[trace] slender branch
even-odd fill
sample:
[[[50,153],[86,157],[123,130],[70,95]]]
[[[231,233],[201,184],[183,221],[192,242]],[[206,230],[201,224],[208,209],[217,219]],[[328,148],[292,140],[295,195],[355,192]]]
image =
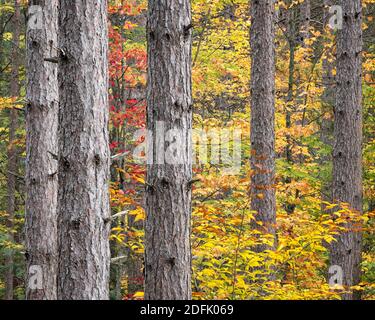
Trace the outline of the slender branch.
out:
[[[111,220],[112,220],[114,219],[122,216],[128,214],[128,211],[124,211],[120,212],[116,214],[112,215]]]

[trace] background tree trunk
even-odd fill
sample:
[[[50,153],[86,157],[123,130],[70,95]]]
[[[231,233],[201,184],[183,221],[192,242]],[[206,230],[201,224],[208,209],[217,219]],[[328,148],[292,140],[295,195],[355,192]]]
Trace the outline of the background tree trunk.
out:
[[[286,35],[288,42],[289,48],[288,85],[288,89],[286,98],[285,119],[285,125],[287,129],[291,129],[293,124],[292,119],[293,114],[297,108],[294,104],[295,95],[294,88],[296,84],[295,70],[297,45],[298,35],[299,29],[298,31],[297,7],[290,7],[292,1],[288,0],[288,8],[286,12]],[[292,138],[289,132],[286,134],[286,138],[285,157],[289,167],[291,168],[294,161],[292,152],[293,146]],[[288,214],[294,213],[296,205],[288,201],[284,204],[285,210]],[[289,174],[284,178],[284,182],[289,185],[292,183],[292,178]]]
[[[57,64],[45,61],[43,59],[57,57],[58,53],[57,48],[58,0],[51,0],[44,2],[32,0],[29,3],[29,20],[27,34],[27,107],[26,118],[27,136],[26,147],[27,151],[26,170],[26,255],[27,261],[26,284],[26,298],[32,300],[38,300],[45,299],[49,300],[57,298],[57,215],[56,211],[57,201],[57,160],[54,156],[58,154],[57,145],[58,113],[58,93]],[[37,289],[29,286],[30,276],[35,275],[32,266],[39,266],[42,270],[42,282],[43,289]],[[38,6],[42,11],[37,11],[31,6]]]
[[[362,104],[362,68],[361,64],[362,46],[362,5],[360,0],[342,0],[340,3],[343,10],[343,30],[338,30],[337,49],[337,91],[335,111],[333,166],[333,201],[348,203],[353,210],[362,213]],[[361,243],[361,233],[351,230],[341,234],[331,247],[331,265],[339,265],[343,270],[343,286],[357,285],[360,281]],[[344,294],[343,299],[357,299],[361,297],[356,291],[354,294]],[[348,222],[347,226],[350,230],[354,226]]]
[[[7,227],[9,231],[9,241],[14,243],[14,218],[16,207],[16,178],[18,166],[18,157],[16,143],[16,137],[18,125],[18,117],[16,108],[10,109],[9,140],[8,149],[7,186],[8,208],[7,207],[8,220]],[[11,58],[13,62],[12,64],[10,90],[11,96],[18,99],[20,94],[19,73],[20,62],[19,60],[20,16],[20,0],[15,0],[14,2],[15,10],[13,18],[13,38]],[[5,265],[6,263],[5,289],[5,300],[13,300],[14,265],[13,256],[13,251],[12,248],[6,256]]]
[[[275,131],[274,127],[275,119],[275,56],[274,33],[274,0],[267,0],[265,1],[252,1],[251,6],[251,15],[252,19],[251,36],[252,64],[251,73],[251,167],[253,171],[251,182],[251,209],[257,212],[256,216],[256,220],[261,222],[265,232],[275,235],[276,209],[275,190],[274,186],[275,162]],[[263,251],[270,247],[261,245],[256,250]]]
[[[62,51],[59,67],[60,112],[59,117],[59,159],[58,224],[59,257],[58,282],[58,299],[66,300],[89,299],[109,299],[109,278],[110,256],[109,246],[110,216],[108,187],[110,158],[108,135],[108,75],[107,56],[108,50],[107,35],[107,1],[59,0],[59,47]]]
[[[303,46],[306,46],[305,41],[310,38],[310,31],[311,11],[311,5],[310,0],[306,0],[301,4],[300,13],[300,18],[301,30],[300,35],[301,33],[301,38],[300,40]]]
[[[335,102],[335,77],[333,73],[335,65],[329,61],[332,57],[333,54],[331,48],[326,48],[327,44],[329,44],[329,37],[332,31],[328,25],[330,16],[329,13],[329,8],[332,4],[332,0],[323,0],[323,30],[325,37],[323,44],[323,49],[325,52],[323,53],[322,72],[322,78],[324,89],[322,96],[322,108],[321,106],[322,117],[320,127],[320,140],[326,145],[333,146],[333,110]],[[331,183],[332,177],[330,173],[329,177],[322,177],[321,195],[322,205],[321,203],[322,212],[324,212],[326,205],[322,202],[332,202],[331,195],[332,186]],[[332,161],[332,155],[323,155],[320,161],[322,166],[327,167],[327,163]]]
[[[148,155],[148,161],[154,160],[147,167],[146,208],[147,215],[145,229],[146,236],[145,265],[145,299],[191,299],[191,250],[190,243],[191,221],[192,148],[191,141],[192,117],[191,64],[191,12],[190,1],[186,0],[179,1],[149,0],[147,33],[148,41],[148,63],[147,126],[152,134],[152,140],[148,143],[154,148]],[[165,133],[171,129],[177,129],[177,142],[173,144],[177,149],[175,161],[171,161],[171,157],[165,154],[163,142],[166,134],[158,131],[158,124],[160,130],[160,122],[164,127]]]

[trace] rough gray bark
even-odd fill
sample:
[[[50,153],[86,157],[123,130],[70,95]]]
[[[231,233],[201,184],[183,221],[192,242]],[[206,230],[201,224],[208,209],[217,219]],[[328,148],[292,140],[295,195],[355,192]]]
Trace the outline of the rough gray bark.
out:
[[[109,248],[110,214],[108,187],[110,158],[108,132],[108,74],[107,55],[108,51],[107,34],[107,0],[92,1],[80,0],[59,0],[59,46],[61,50],[59,66],[59,98],[60,102],[59,119],[59,150],[58,231],[59,258],[58,265],[58,300],[101,300],[109,298],[109,278],[110,252]]]
[[[8,217],[7,222],[7,227],[9,231],[9,241],[14,243],[13,227],[14,229],[14,218],[16,207],[16,177],[18,165],[18,152],[15,144],[18,125],[18,117],[16,109],[12,108],[10,111],[9,122],[9,135],[7,155],[8,159],[7,172],[7,213]],[[11,55],[12,62],[10,92],[12,97],[18,98],[20,94],[19,75],[19,71],[20,63],[19,58],[20,20],[20,0],[15,0],[14,2],[15,10],[12,22],[13,30],[13,45]],[[5,258],[6,271],[5,274],[5,300],[12,300],[14,291],[14,254],[11,249]]]
[[[146,200],[146,209],[147,215],[145,229],[146,236],[145,249],[145,299],[191,299],[191,251],[190,242],[191,220],[192,149],[191,141],[192,113],[191,70],[191,9],[189,0],[149,0],[147,33],[148,41],[148,63],[147,126],[153,135],[149,144],[154,149],[148,153]],[[162,143],[169,129],[177,129],[177,141]],[[164,152],[164,147],[176,147],[176,159]],[[160,122],[164,125],[165,133],[158,132],[158,123],[160,129]],[[158,148],[162,149],[159,153]]]
[[[251,182],[251,209],[257,212],[256,216],[256,220],[263,223],[264,231],[271,234],[275,234],[276,212],[275,190],[274,186],[275,162],[275,131],[274,127],[275,119],[275,75],[274,14],[274,0],[267,0],[263,1],[251,1],[251,15],[252,19],[251,34],[252,65],[251,70],[251,166],[253,171]],[[261,246],[257,249],[262,251],[269,247]]]
[[[27,96],[26,129],[27,133],[26,144],[27,153],[26,166],[26,215],[25,219],[27,272],[26,273],[26,298],[30,300],[51,300],[57,298],[57,211],[57,160],[54,156],[58,154],[57,145],[58,113],[58,91],[57,64],[45,61],[44,58],[57,57],[57,50],[58,0],[51,0],[44,2],[37,0],[29,0],[29,7],[37,5],[41,7],[42,13],[36,15],[41,28],[29,21],[27,33]],[[38,266],[42,271],[42,287],[29,284],[35,271],[32,266]],[[28,19],[35,19],[32,15]]]
[[[343,11],[343,30],[338,30],[337,45],[337,89],[336,104],[334,112],[335,117],[334,134],[333,169],[333,201],[338,202],[348,203],[353,210],[362,213],[362,103],[362,89],[361,85],[362,77],[362,30],[361,26],[362,16],[362,5],[360,0],[340,0]],[[343,270],[343,286],[357,285],[360,281],[361,243],[361,233],[350,230],[348,232],[342,233],[332,245],[331,252],[331,265],[339,265]],[[346,294],[342,297],[347,300],[360,298],[360,294],[356,292],[352,294]],[[353,227],[350,222],[346,225],[349,229]]]

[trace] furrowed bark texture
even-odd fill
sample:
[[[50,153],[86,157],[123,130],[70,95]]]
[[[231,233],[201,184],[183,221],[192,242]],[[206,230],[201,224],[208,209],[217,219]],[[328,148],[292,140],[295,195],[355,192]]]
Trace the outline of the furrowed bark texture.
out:
[[[16,209],[16,177],[18,165],[18,154],[16,144],[16,137],[18,125],[18,115],[16,109],[12,108],[10,111],[9,124],[9,140],[7,155],[8,159],[7,170],[7,202],[8,206],[7,211],[8,216],[7,227],[9,231],[9,241],[14,243],[13,227],[14,229],[14,217]],[[15,10],[13,18],[13,44],[11,56],[12,60],[10,91],[12,97],[18,98],[20,94],[19,75],[19,69],[20,65],[19,56],[20,20],[20,0],[15,0],[14,2]],[[14,291],[14,255],[11,249],[5,258],[6,271],[5,274],[5,300],[13,300]]]
[[[26,298],[30,300],[52,300],[57,298],[57,285],[56,281],[57,271],[57,190],[58,186],[57,177],[57,160],[58,98],[57,64],[44,61],[45,58],[57,57],[57,50],[58,0],[51,0],[43,2],[38,0],[30,0],[29,5],[29,19],[27,34],[27,99],[26,124],[27,132],[26,188],[27,192],[26,205],[26,258],[27,262],[26,283]],[[42,269],[41,286],[32,282],[36,271],[35,266]],[[38,19],[34,24],[33,18]],[[33,7],[38,5],[40,9]]]
[[[148,154],[146,201],[147,216],[145,229],[146,233],[145,268],[145,299],[191,299],[191,250],[190,245],[192,162],[191,141],[192,113],[191,70],[191,13],[190,0],[149,0],[149,7],[147,33],[148,41],[148,61],[147,126],[153,135],[149,143],[153,148]],[[171,129],[175,129],[178,137],[174,140],[166,132]],[[174,154],[168,154],[168,150],[174,147],[178,148]],[[162,142],[165,138],[171,142],[166,142],[164,147]],[[156,149],[163,149],[159,153]],[[163,153],[165,147],[167,153]]]
[[[110,215],[108,190],[109,168],[108,110],[107,21],[107,0],[92,1],[80,0],[59,0],[59,46],[62,50],[59,67],[60,110],[59,115],[59,159],[58,224],[59,257],[58,276],[58,299],[67,300],[92,300],[109,298],[109,274],[110,254],[109,247]]]
[[[343,30],[338,30],[337,49],[337,91],[335,111],[333,166],[333,201],[348,203],[353,210],[362,213],[362,104],[362,89],[361,85],[362,75],[362,31],[361,27],[362,15],[362,6],[360,0],[341,0],[340,4],[343,10]],[[357,285],[360,281],[361,243],[361,232],[351,230],[340,235],[337,242],[333,242],[331,250],[331,265],[339,265],[343,270],[343,286]],[[343,299],[357,299],[361,296],[357,292],[345,294]],[[354,228],[352,224],[348,223],[349,230]]]
[[[275,145],[275,132],[274,128],[275,116],[274,106],[275,102],[274,96],[275,92],[275,57],[274,34],[274,0],[267,0],[265,1],[251,1],[251,15],[252,19],[251,34],[252,66],[251,73],[251,167],[253,171],[251,182],[251,209],[256,211],[256,220],[262,223],[262,227],[256,226],[269,234],[275,234],[276,211],[276,207],[274,183],[275,159],[274,149]],[[269,247],[261,245],[256,249],[262,251]]]

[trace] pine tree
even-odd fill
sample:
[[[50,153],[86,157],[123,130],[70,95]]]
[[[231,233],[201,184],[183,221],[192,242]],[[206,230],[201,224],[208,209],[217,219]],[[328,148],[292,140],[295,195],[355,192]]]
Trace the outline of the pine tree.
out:
[[[333,162],[333,201],[340,203],[347,203],[354,212],[362,213],[362,93],[362,4],[360,0],[342,0],[340,4],[343,11],[343,22],[342,29],[338,30],[337,45],[337,73],[336,77],[337,87],[336,103],[334,111],[334,139]],[[349,222],[346,226],[349,230],[339,235],[336,242],[332,242],[331,253],[331,265],[336,265],[342,268],[343,274],[343,285],[347,287],[359,284],[360,280],[361,246],[362,239],[361,234],[353,224]],[[344,299],[356,299],[360,297],[359,292],[343,294]]]
[[[149,0],[147,33],[148,41],[148,64],[147,127],[153,135],[148,145],[153,147],[148,153],[146,204],[147,215],[145,229],[146,236],[145,251],[145,299],[191,299],[191,254],[190,241],[191,223],[192,153],[191,147],[192,110],[191,65],[191,14],[190,1],[186,0],[179,1]],[[175,152],[167,153],[175,147]],[[171,134],[174,129],[176,134]]]
[[[251,77],[251,165],[252,172],[251,185],[251,209],[256,212],[256,221],[262,223],[262,228],[258,225],[255,227],[260,228],[266,233],[275,234],[276,212],[276,206],[274,182],[275,168],[275,130],[274,126],[275,118],[275,70],[274,19],[274,6],[275,2],[272,0],[264,1],[251,1],[251,8],[252,23],[251,28],[251,54],[252,58]],[[261,251],[265,250],[268,246],[259,246],[256,250]]]
[[[9,232],[9,241],[14,243],[14,236],[13,232],[14,226],[14,220],[16,208],[16,177],[18,169],[18,152],[16,144],[18,123],[18,117],[16,108],[11,108],[9,118],[9,131],[8,150],[7,155],[8,159],[7,172],[7,208],[8,220],[7,225]],[[21,5],[19,0],[14,0],[14,5],[15,9],[12,21],[13,31],[13,41],[11,53],[12,65],[11,69],[10,92],[12,97],[18,99],[20,94],[19,72],[20,66],[19,54],[20,40],[20,31],[21,19],[20,15]],[[14,256],[12,248],[6,256],[5,297],[6,300],[12,300],[14,292]]]
[[[27,101],[26,120],[27,136],[26,147],[27,151],[26,170],[26,257],[27,261],[26,282],[26,299],[35,300],[47,299],[45,300],[57,299],[57,285],[56,281],[57,271],[57,191],[58,185],[57,176],[57,160],[58,98],[57,64],[47,60],[57,57],[57,36],[58,14],[57,8],[58,0],[51,0],[43,3],[35,0],[29,0],[29,17],[27,35]],[[41,275],[36,273],[42,271]],[[41,284],[34,281],[41,281]]]
[[[110,216],[108,188],[109,172],[108,101],[108,61],[107,1],[59,0],[59,46],[60,53],[58,78],[59,82],[59,99],[60,103],[58,136],[59,154],[58,172],[59,176],[58,201],[58,238],[59,254],[57,283],[58,283],[57,299],[70,300],[101,300],[109,298],[109,275],[110,255],[109,246]]]

